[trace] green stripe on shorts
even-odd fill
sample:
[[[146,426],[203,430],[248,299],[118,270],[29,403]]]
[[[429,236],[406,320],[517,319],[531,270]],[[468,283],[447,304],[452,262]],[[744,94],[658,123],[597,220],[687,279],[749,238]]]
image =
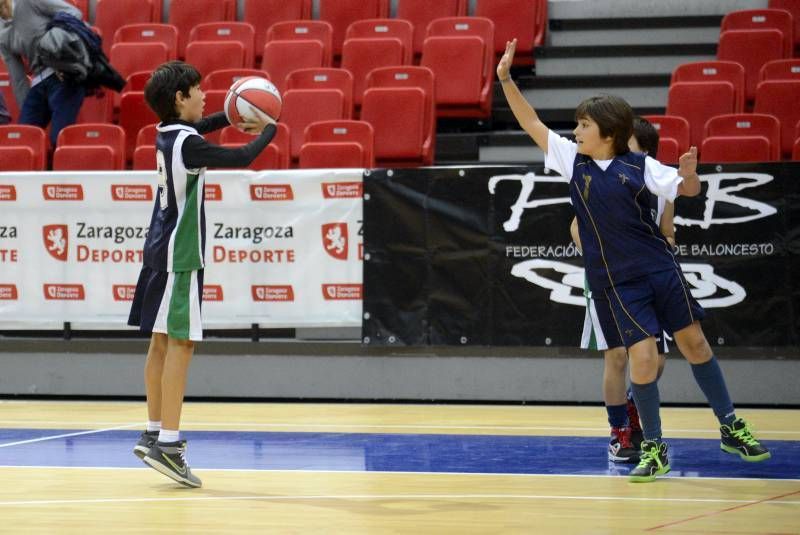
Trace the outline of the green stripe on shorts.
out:
[[[175,339],[186,340],[190,339],[190,295],[192,275],[192,271],[175,272],[167,318],[167,326],[168,336]]]

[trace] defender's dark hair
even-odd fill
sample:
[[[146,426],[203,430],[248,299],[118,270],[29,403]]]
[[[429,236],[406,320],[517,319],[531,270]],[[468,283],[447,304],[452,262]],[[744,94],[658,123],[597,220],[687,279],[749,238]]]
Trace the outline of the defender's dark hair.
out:
[[[176,93],[179,91],[188,98],[190,88],[199,85],[202,76],[192,65],[179,61],[172,61],[160,65],[152,74],[145,87],[144,95],[149,107],[154,111],[161,121],[167,121],[180,118],[175,106]]]
[[[649,156],[655,159],[657,158],[659,139],[659,133],[651,123],[646,119],[640,116],[635,116],[633,126],[634,136],[640,148]]]
[[[629,152],[628,141],[633,132],[633,111],[629,104],[622,98],[611,95],[602,95],[589,98],[580,103],[575,112],[575,118],[576,122],[582,118],[590,118],[598,125],[601,137],[613,137],[613,147],[615,155],[621,155]]]

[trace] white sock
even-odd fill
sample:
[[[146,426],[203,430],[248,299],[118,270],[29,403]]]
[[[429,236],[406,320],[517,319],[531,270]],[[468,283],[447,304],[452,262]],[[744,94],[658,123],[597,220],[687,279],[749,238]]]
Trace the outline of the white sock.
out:
[[[148,420],[147,422],[146,429],[147,432],[153,432],[160,431],[161,427],[161,421],[152,421]]]
[[[163,443],[177,442],[180,438],[180,434],[179,430],[167,430],[162,428],[159,433],[158,442]]]

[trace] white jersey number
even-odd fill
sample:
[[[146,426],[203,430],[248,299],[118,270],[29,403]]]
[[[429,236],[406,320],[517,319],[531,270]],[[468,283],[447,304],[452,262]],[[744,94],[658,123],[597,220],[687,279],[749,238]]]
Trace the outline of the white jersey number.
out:
[[[158,175],[159,197],[161,210],[166,210],[168,207],[168,186],[164,155],[162,151],[158,150],[156,155]]]

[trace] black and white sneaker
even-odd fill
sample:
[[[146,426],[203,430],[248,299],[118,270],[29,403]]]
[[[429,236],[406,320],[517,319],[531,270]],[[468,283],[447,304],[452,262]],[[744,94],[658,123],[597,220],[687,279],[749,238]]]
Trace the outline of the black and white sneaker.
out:
[[[612,428],[608,449],[608,459],[616,463],[637,463],[639,460],[639,453],[638,449],[634,447],[631,441],[631,429],[628,427],[622,427],[620,428]]]
[[[170,478],[188,487],[197,488],[202,486],[201,480],[192,474],[189,466],[186,460],[186,440],[168,443],[157,442],[153,445],[148,453],[143,460],[146,464]]]
[[[143,460],[157,440],[159,432],[155,431],[150,432],[146,431],[141,434],[141,435],[137,443],[133,449],[133,452],[138,458]]]

